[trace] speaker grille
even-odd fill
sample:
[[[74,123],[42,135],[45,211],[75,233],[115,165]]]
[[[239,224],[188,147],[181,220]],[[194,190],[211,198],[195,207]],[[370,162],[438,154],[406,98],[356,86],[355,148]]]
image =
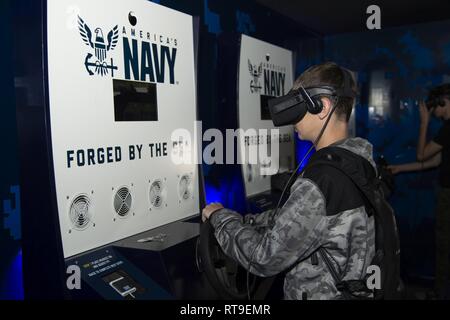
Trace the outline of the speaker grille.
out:
[[[70,219],[73,226],[76,230],[82,230],[86,229],[91,221],[92,216],[91,213],[91,208],[90,199],[85,195],[78,195],[72,202],[70,207],[69,214]]]
[[[127,217],[130,212],[132,204],[132,196],[129,189],[126,187],[122,187],[115,193],[114,200],[114,207],[116,214],[117,214],[121,217]]]
[[[184,174],[180,179],[178,188],[179,194],[179,200],[181,201],[185,201],[189,200],[192,196],[193,192],[192,187],[193,182],[190,174]]]
[[[152,207],[157,208],[161,208],[165,199],[165,188],[164,183],[160,180],[156,180],[150,185],[149,197]]]

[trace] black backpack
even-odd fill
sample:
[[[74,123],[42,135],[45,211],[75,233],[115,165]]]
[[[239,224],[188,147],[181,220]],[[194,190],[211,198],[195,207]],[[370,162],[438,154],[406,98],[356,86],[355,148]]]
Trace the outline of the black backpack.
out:
[[[330,166],[338,170],[352,181],[359,191],[365,203],[366,211],[369,215],[373,215],[375,223],[375,248],[376,252],[371,264],[380,268],[381,274],[381,288],[373,290],[367,289],[367,279],[370,275],[363,279],[356,279],[349,281],[342,281],[340,276],[324,248],[321,248],[317,251],[324,261],[332,276],[337,289],[341,292],[344,299],[352,300],[371,299],[384,300],[401,299],[403,290],[402,283],[400,277],[400,247],[394,211],[387,201],[384,194],[386,187],[380,174],[368,177],[362,173],[359,167],[354,165],[362,159],[367,162],[369,161],[352,152],[342,148],[336,147],[328,147],[308,168],[314,166],[323,165]]]

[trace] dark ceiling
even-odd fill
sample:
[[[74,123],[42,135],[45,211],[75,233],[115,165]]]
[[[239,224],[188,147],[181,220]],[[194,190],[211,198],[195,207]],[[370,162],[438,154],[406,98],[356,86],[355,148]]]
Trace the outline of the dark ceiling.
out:
[[[366,12],[368,6],[374,4],[378,5],[381,10],[381,18],[382,28],[386,28],[450,19],[450,0],[386,0],[378,1],[356,0],[299,0],[295,1],[289,0],[255,0],[261,4],[288,17],[312,31],[324,35],[328,35],[341,33],[367,31],[366,22],[369,15]]]

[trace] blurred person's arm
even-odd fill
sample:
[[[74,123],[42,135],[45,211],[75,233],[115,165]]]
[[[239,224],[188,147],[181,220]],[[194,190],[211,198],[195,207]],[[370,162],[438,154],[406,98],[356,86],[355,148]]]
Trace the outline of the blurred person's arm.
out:
[[[442,159],[442,154],[443,153],[439,152],[430,159],[426,161],[422,162],[417,162],[398,165],[392,165],[388,166],[388,168],[393,174],[397,174],[403,172],[411,172],[425,170],[434,168],[438,167],[441,163]]]
[[[421,162],[429,159],[437,154],[442,150],[442,146],[437,143],[433,141],[428,142],[426,141],[429,122],[430,120],[430,112],[427,108],[424,102],[421,102],[419,107],[420,109],[420,122],[421,120],[420,126],[418,143],[417,148],[417,160]],[[406,170],[409,171],[416,171],[422,169],[421,165],[419,169]]]

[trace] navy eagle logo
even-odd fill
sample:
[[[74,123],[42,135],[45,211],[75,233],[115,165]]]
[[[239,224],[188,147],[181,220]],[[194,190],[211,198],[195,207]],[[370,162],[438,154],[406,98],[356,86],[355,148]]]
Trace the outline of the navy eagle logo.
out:
[[[261,63],[258,68],[257,65],[253,65],[249,59],[248,62],[249,71],[253,79],[250,83],[250,88],[252,93],[259,92],[262,88],[259,83],[259,79],[262,75],[263,69],[262,63]]]
[[[101,28],[96,28],[94,37],[90,28],[80,16],[78,16],[78,28],[82,39],[85,44],[94,50],[96,61],[92,61],[93,55],[89,52],[85,60],[85,65],[87,70],[90,75],[94,75],[93,69],[98,74],[103,76],[108,74],[108,70],[111,70],[112,76],[117,67],[113,63],[112,57],[109,65],[107,61],[108,52],[114,50],[117,45],[119,37],[119,30],[117,25],[109,32],[106,39],[105,39],[103,31]]]

